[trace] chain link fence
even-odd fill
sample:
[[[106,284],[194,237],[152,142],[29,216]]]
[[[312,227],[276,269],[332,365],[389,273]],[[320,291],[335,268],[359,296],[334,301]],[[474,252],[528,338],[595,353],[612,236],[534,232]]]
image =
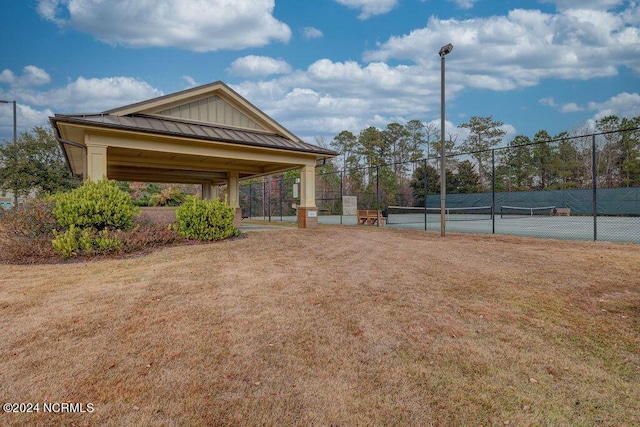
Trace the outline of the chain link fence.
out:
[[[446,208],[442,212],[440,196],[441,181],[440,158],[432,157],[409,162],[354,168],[338,171],[320,168],[316,177],[316,201],[320,223],[356,225],[355,209],[379,209],[386,218],[387,226],[408,229],[441,231],[443,217],[446,232],[490,233],[577,240],[595,240],[640,243],[640,129],[636,129],[566,137],[554,140],[530,142],[516,139],[508,146],[482,151],[449,155],[446,159]],[[243,216],[271,220],[295,221],[295,207],[299,199],[296,192],[297,177],[267,177],[259,182],[246,182],[241,185],[241,202]]]

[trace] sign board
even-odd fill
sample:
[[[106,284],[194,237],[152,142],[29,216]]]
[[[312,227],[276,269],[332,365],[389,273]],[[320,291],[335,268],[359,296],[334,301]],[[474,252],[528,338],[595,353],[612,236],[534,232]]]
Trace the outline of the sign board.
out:
[[[307,213],[307,217],[312,218],[313,218],[317,217],[318,213],[316,210],[308,210]]]
[[[7,210],[12,208],[12,200],[9,198],[0,198],[0,208]]]
[[[357,215],[357,196],[343,196],[343,215],[350,215],[354,216]]]

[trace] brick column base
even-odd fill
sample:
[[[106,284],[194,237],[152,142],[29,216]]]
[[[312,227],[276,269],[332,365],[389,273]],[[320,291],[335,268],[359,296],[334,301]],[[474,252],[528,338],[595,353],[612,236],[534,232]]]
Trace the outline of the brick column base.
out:
[[[309,208],[297,207],[297,216],[298,228],[316,228],[318,224],[318,208]]]

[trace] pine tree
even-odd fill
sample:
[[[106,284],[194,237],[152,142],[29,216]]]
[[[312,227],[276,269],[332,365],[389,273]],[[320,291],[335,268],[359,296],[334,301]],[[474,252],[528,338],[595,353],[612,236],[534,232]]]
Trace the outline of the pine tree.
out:
[[[482,188],[486,188],[485,170],[485,166],[488,162],[490,155],[490,149],[500,143],[503,136],[507,133],[501,128],[503,122],[493,120],[493,116],[485,117],[472,116],[468,123],[463,123],[458,127],[469,129],[470,135],[461,146],[462,150],[471,153],[477,162],[480,184]]]

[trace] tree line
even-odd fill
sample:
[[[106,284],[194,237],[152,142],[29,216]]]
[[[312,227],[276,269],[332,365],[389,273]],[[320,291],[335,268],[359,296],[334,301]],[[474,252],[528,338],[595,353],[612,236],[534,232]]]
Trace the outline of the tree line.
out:
[[[595,121],[595,131],[585,129],[553,135],[542,129],[532,138],[519,134],[505,145],[503,123],[490,117],[473,117],[458,127],[467,130],[468,137],[459,143],[457,133],[446,135],[444,143],[447,156],[446,187],[448,193],[474,193],[492,190],[494,182],[497,191],[515,191],[592,188],[592,134],[597,133],[596,158],[597,185],[601,188],[640,187],[640,117],[626,118],[611,115]],[[404,124],[390,123],[383,129],[368,126],[357,134],[344,130],[334,137],[329,145],[339,153],[337,158],[318,169],[317,194],[320,198],[340,199],[341,195],[360,195],[363,200],[373,200],[382,195],[382,204],[422,204],[426,187],[427,194],[438,194],[440,190],[440,174],[438,156],[441,148],[440,129],[432,123],[426,125],[417,119]],[[33,193],[52,193],[77,187],[80,183],[78,179],[71,176],[66,166],[64,156],[50,128],[36,126],[32,131],[22,133],[16,142],[6,142],[0,146],[0,196],[9,189],[15,200]],[[295,170],[282,176],[291,178],[298,176]]]
[[[448,193],[471,193],[491,191],[495,183],[495,191],[516,191],[588,188],[592,186],[592,135],[597,134],[595,157],[598,188],[640,187],[640,117],[629,119],[611,115],[595,121],[595,131],[583,129],[570,133],[566,131],[554,136],[542,129],[532,138],[519,134],[505,145],[503,123],[490,117],[475,116],[458,127],[468,131],[468,137],[459,143],[457,134],[448,134],[444,142],[447,159],[446,186]],[[320,189],[329,183],[331,173],[343,168],[342,190],[344,194],[360,194],[366,198],[375,193],[381,195],[383,205],[398,204],[422,204],[426,187],[427,194],[438,194],[440,190],[440,167],[438,158],[441,147],[440,130],[437,126],[413,120],[405,124],[391,123],[383,129],[368,127],[357,134],[344,130],[334,137],[330,144],[339,154],[331,167],[325,167],[321,173],[327,176],[319,181]]]

